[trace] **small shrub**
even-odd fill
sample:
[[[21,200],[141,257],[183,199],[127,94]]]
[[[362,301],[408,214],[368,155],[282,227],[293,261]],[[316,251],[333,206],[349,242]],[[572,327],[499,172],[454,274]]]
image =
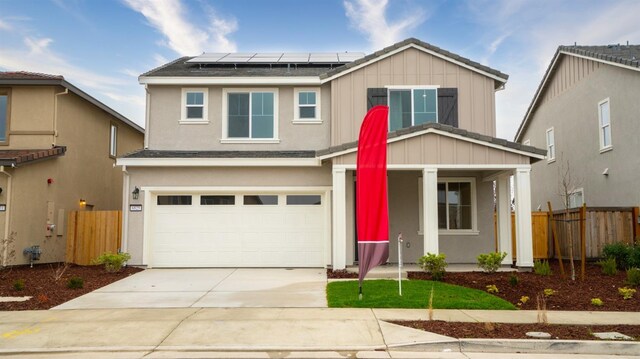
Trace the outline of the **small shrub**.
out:
[[[446,258],[445,254],[437,254],[428,253],[419,259],[419,264],[422,269],[431,274],[433,280],[440,281],[444,278],[445,272],[445,268],[447,267]]]
[[[608,244],[603,247],[603,256],[606,258],[614,258],[619,268],[624,269],[628,269],[630,266],[629,260],[630,260],[632,248],[624,243],[611,243],[613,244]]]
[[[632,246],[630,250],[629,263],[629,268],[640,268],[640,243],[638,243],[633,247]]]
[[[501,252],[490,252],[492,253],[481,254],[477,256],[478,266],[488,273],[494,273],[499,269],[503,259],[506,257],[507,253],[505,252],[499,253]]]
[[[613,276],[617,274],[617,270],[616,259],[612,257],[608,257],[608,258],[596,262],[601,268],[603,274],[611,276]]]
[[[543,293],[545,297],[549,297],[555,294],[556,292],[556,291],[552,289],[547,288],[543,290]]]
[[[45,294],[39,294],[36,299],[41,304],[47,303],[49,300],[48,296]]]
[[[547,260],[535,260],[534,263],[534,273],[538,275],[546,276],[550,276],[552,273],[549,263]]]
[[[109,252],[105,252],[92,262],[98,264],[104,264],[105,270],[111,273],[115,272],[119,272],[122,268],[125,262],[131,258],[130,254],[125,252],[121,253],[115,254]]]
[[[489,293],[496,294],[494,293],[499,293],[499,291],[496,285],[492,284],[486,286],[486,291]]]
[[[627,278],[626,283],[630,285],[638,287],[639,285],[640,287],[640,268],[631,268],[627,270]]]
[[[603,306],[604,302],[599,298],[592,298],[591,300],[591,304],[595,306]]]
[[[21,291],[25,289],[25,283],[24,279],[18,279],[13,282],[13,289],[17,291]]]
[[[84,282],[82,278],[77,276],[69,279],[67,283],[67,287],[71,289],[79,289],[83,288],[83,286]]]
[[[631,299],[636,292],[636,289],[625,287],[621,288],[617,288],[619,293],[623,298],[625,300]]]
[[[527,296],[522,296],[519,301],[520,303],[524,304],[528,302],[530,298]]]
[[[519,282],[520,281],[518,276],[515,273],[511,273],[509,277],[509,284],[512,286],[517,286]]]

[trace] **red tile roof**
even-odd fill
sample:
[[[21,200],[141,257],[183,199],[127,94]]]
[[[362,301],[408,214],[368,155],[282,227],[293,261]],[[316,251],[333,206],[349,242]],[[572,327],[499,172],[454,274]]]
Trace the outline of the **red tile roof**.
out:
[[[66,151],[66,146],[58,146],[48,149],[32,149],[10,150],[0,150],[0,165],[5,166],[10,166],[15,167],[37,161],[64,155]]]

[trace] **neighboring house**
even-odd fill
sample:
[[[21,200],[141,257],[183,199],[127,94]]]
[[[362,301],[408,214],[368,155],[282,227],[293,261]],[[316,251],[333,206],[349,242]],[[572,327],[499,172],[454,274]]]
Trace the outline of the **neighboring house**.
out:
[[[143,129],[59,76],[25,72],[0,72],[0,189],[0,234],[7,246],[0,246],[2,262],[10,265],[29,263],[28,258],[22,254],[25,248],[38,245],[42,252],[40,262],[64,262],[68,212],[74,210],[116,210],[122,208],[122,169],[114,168],[116,156],[142,148],[144,135]]]
[[[331,267],[338,270],[357,261],[354,214],[354,187],[358,131],[368,108],[379,103],[391,106],[388,160],[391,253],[390,261],[397,261],[395,239],[399,231],[404,234],[404,261],[414,262],[426,252],[446,254],[449,262],[475,262],[478,253],[495,251],[493,180],[498,180],[500,249],[511,253],[508,176],[515,174],[517,203],[518,267],[532,267],[529,177],[530,162],[544,158],[544,151],[495,138],[495,92],[505,85],[508,75],[415,39],[409,39],[367,56],[358,53],[210,54],[179,59],[139,76],[147,91],[145,149],[117,159],[125,171],[125,208],[123,246],[132,255],[131,264],[159,267]]]
[[[547,201],[551,201],[554,210],[565,208],[560,184],[568,168],[572,183],[569,189],[569,207],[577,207],[585,203],[590,206],[638,206],[640,202],[640,106],[640,45],[611,45],[607,46],[560,46],[547,70],[515,137],[516,142],[549,149],[547,159],[532,166],[532,208],[547,209]]]

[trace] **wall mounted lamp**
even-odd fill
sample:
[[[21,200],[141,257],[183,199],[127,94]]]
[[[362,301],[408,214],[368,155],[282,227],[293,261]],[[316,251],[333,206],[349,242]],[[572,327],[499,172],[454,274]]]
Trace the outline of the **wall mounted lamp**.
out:
[[[135,200],[137,200],[139,197],[140,190],[136,185],[134,189],[132,192],[132,198]]]
[[[79,200],[79,205],[82,207],[86,206],[86,200],[82,199]]]

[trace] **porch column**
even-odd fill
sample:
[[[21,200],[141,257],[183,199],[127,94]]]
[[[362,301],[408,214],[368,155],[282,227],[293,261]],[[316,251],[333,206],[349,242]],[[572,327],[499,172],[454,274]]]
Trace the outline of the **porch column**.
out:
[[[334,168],[332,172],[333,178],[332,185],[333,189],[332,204],[333,208],[332,213],[332,266],[333,270],[346,269],[346,170],[343,168]]]
[[[510,191],[509,183],[510,175],[504,175],[496,178],[497,206],[497,224],[498,246],[498,252],[507,252],[507,255],[502,262],[503,265],[511,265],[513,261],[512,251],[511,220]]]
[[[424,254],[428,253],[439,254],[438,221],[437,190],[437,168],[430,168],[423,168],[423,228]]]
[[[530,168],[520,168],[515,171],[515,182],[516,226],[516,264],[518,267],[533,268],[533,250],[532,235],[531,212]]]

